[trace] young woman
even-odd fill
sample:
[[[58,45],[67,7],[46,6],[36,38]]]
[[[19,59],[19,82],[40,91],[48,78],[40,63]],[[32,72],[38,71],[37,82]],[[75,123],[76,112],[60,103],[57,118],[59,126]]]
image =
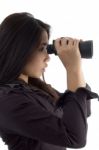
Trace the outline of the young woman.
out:
[[[21,12],[23,13],[18,13],[12,14],[6,17],[0,26],[0,135],[2,139],[8,147],[9,150],[65,150],[66,147],[73,148],[80,148],[86,146],[87,128],[87,118],[90,114],[90,99],[94,98],[98,98],[98,94],[91,92],[90,86],[86,83],[84,77],[81,64],[81,58],[78,45],[79,40],[67,37],[55,39],[55,47],[57,51],[58,56],[64,66],[64,68],[67,72],[67,90],[62,94],[44,81],[39,78],[43,75],[48,62],[50,58],[47,52],[47,47],[49,39],[50,31],[50,26],[42,21],[35,18],[29,13]]]

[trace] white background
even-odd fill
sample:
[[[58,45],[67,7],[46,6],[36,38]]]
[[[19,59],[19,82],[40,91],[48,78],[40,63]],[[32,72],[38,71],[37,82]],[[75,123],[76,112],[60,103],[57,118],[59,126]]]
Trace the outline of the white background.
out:
[[[98,80],[99,72],[99,36],[99,9],[98,0],[0,0],[0,23],[2,22],[5,17],[12,13],[17,12],[27,12],[31,13],[37,18],[51,25],[52,29],[51,30],[51,37],[49,43],[53,43],[52,42],[53,39],[65,36],[68,36],[85,40],[93,40],[94,44],[94,54],[92,59],[82,59],[83,63],[83,69],[86,81],[91,87],[93,91],[97,92],[99,91],[98,86],[99,78]],[[49,67],[46,70],[45,74],[45,78],[46,82],[50,84],[55,88],[61,92],[65,91],[67,87],[66,77],[66,73],[64,68],[58,57],[53,54],[49,56],[51,59],[49,63]],[[92,111],[92,115],[88,119],[89,128],[88,131],[87,145],[83,148],[81,149],[86,150],[98,150],[99,148],[99,103],[96,99],[92,99],[92,105],[91,107]],[[0,139],[0,150],[7,150],[7,146],[3,143],[2,139]]]

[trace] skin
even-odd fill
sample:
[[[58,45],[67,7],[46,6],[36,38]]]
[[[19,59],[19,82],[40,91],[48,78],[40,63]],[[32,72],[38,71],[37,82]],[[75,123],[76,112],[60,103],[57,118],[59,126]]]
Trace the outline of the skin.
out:
[[[20,74],[19,78],[23,80],[28,83],[28,77],[35,77],[40,78],[40,77],[42,74],[44,70],[41,70],[47,67],[48,66],[47,63],[50,59],[50,58],[47,52],[47,48],[46,50],[48,43],[48,35],[46,31],[44,31],[43,34],[42,41],[40,47],[41,50],[42,48],[42,51],[37,51],[35,58],[32,58],[32,55],[29,61],[24,68],[22,73]]]

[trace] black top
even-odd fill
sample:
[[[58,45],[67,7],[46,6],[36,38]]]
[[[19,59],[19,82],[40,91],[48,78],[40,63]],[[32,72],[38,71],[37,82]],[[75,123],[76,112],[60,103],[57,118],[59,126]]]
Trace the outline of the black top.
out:
[[[99,98],[98,94],[92,92],[90,87],[87,83],[85,88],[80,86],[75,93],[67,89],[63,94],[56,90],[60,95],[60,97],[57,103],[54,102],[53,97],[41,90],[33,86],[28,85],[27,83],[21,80],[17,80],[10,84],[1,85],[0,88],[0,135],[2,139],[8,147],[9,150],[66,150],[66,147],[71,148],[80,148],[85,146],[86,144],[87,131],[88,127],[87,122],[87,117],[91,115],[90,108],[90,99]]]

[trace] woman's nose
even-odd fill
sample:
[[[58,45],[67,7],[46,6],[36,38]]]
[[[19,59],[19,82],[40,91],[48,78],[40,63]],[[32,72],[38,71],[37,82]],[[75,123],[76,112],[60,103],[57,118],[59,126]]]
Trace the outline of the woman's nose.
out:
[[[50,56],[48,54],[47,61],[50,61]]]
[[[50,61],[50,57],[47,53],[45,60],[45,61],[49,62],[47,61]]]

